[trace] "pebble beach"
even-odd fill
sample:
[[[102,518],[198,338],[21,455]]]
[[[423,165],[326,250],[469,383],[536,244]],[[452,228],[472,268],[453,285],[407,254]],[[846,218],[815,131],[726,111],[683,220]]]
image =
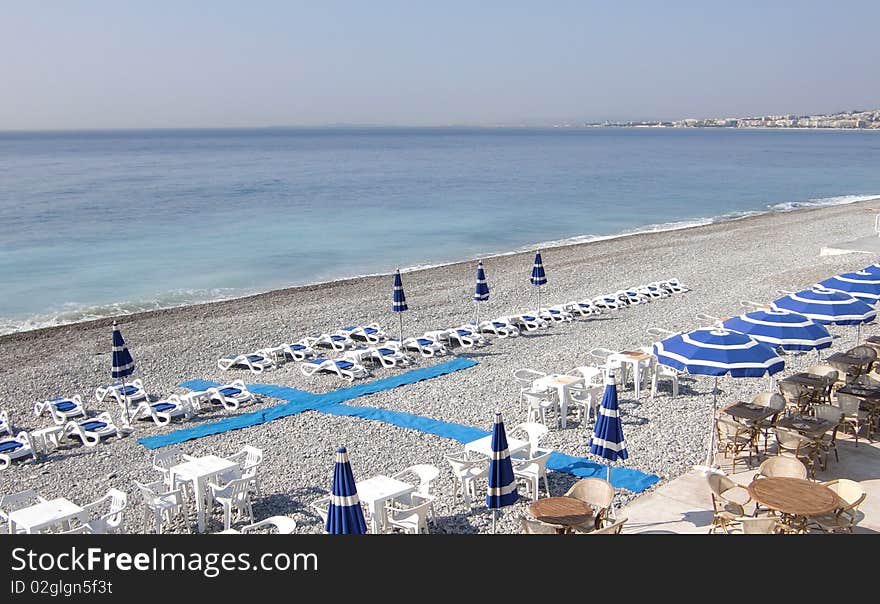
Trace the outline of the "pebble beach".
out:
[[[541,293],[544,306],[586,298],[674,276],[691,289],[687,293],[550,327],[538,333],[503,340],[487,334],[490,346],[452,352],[477,361],[478,365],[440,377],[354,399],[346,404],[394,410],[491,430],[495,409],[501,410],[508,432],[527,418],[511,373],[521,367],[557,374],[595,361],[587,352],[597,347],[619,350],[650,344],[649,326],[682,331],[707,325],[695,315],[731,316],[745,311],[739,301],[771,302],[783,290],[798,290],[839,272],[857,270],[877,259],[861,253],[819,257],[821,245],[869,235],[877,199],[847,205],[767,214],[690,228],[541,249],[548,282]],[[245,298],[118,317],[122,332],[147,391],[155,398],[187,391],[178,384],[197,378],[226,383],[235,379],[323,393],[349,385],[330,374],[303,375],[294,361],[256,376],[245,370],[220,371],[216,359],[231,353],[244,353],[357,324],[376,322],[396,338],[399,317],[391,312],[391,276],[383,275],[280,290]],[[261,425],[186,442],[179,446],[186,454],[231,454],[250,444],[265,451],[260,473],[262,496],[254,501],[255,519],[284,514],[296,518],[300,532],[322,533],[323,525],[308,503],[329,493],[336,447],[347,446],[356,479],[394,473],[414,463],[431,463],[442,470],[434,485],[436,517],[429,524],[432,533],[486,533],[492,531],[492,513],[484,505],[485,489],[471,507],[452,497],[454,477],[443,456],[463,448],[456,441],[383,423],[308,411]],[[5,409],[17,431],[49,426],[49,417],[33,417],[33,403],[44,398],[80,394],[93,414],[104,410],[119,418],[116,403],[94,403],[95,388],[109,381],[111,319],[0,336],[0,408]],[[0,494],[32,488],[44,497],[63,496],[81,503],[96,500],[112,486],[130,493],[127,532],[143,532],[141,505],[132,481],[156,481],[151,452],[136,440],[229,416],[220,410],[160,428],[147,421],[136,421],[134,434],[89,448],[69,443],[37,461],[16,462],[0,474]],[[659,476],[661,485],[704,461],[712,412],[712,378],[683,375],[679,395],[673,399],[666,383],[652,402],[648,392],[635,401],[632,389],[620,390],[620,409],[629,457],[622,465]],[[409,310],[403,314],[404,336],[417,336],[428,330],[453,327],[473,320],[474,260],[402,273]],[[529,280],[534,252],[484,258],[491,299],[478,307],[481,320],[537,308],[537,295]],[[570,418],[566,429],[551,429],[542,445],[573,456],[587,457],[592,424]],[[719,403],[751,397],[770,386],[769,378],[737,379],[721,378]],[[520,533],[518,518],[531,501],[520,487],[520,501],[500,513],[496,532]],[[828,326],[835,339],[831,352],[856,345],[856,327]],[[816,352],[786,355],[785,376],[816,363]],[[567,474],[550,472],[550,494],[561,495],[578,479]],[[260,402],[242,407],[240,414],[283,402],[264,396]],[[373,367],[371,380],[395,375],[406,369]],[[619,489],[614,506],[622,506],[639,495]],[[223,529],[219,507],[209,521],[209,532]],[[446,361],[451,357],[417,358],[416,368]],[[880,334],[875,323],[861,328],[862,335]]]

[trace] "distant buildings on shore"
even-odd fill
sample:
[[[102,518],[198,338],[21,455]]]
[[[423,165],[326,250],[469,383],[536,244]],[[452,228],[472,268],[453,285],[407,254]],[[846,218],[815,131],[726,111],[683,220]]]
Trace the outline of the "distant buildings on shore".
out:
[[[880,109],[872,110],[856,110],[831,114],[805,115],[799,116],[794,114],[736,118],[690,118],[673,121],[650,121],[604,122],[584,123],[584,127],[656,127],[679,128],[826,128],[849,129],[880,129]]]

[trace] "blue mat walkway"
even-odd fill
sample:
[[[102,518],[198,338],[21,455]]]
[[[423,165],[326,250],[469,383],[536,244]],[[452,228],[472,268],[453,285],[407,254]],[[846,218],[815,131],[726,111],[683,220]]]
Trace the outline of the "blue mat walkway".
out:
[[[305,411],[311,411],[382,422],[466,443],[491,434],[486,430],[412,414],[370,407],[354,407],[341,403],[358,397],[439,376],[477,365],[472,360],[459,357],[451,361],[433,366],[410,371],[385,379],[341,389],[321,395],[286,387],[258,384],[248,385],[249,389],[256,393],[289,401],[280,405],[198,426],[138,440],[144,446],[154,449],[228,431],[256,425]],[[554,451],[548,459],[547,468],[580,477],[606,477],[607,466],[584,458],[579,458]],[[640,493],[659,481],[659,476],[628,468],[611,466],[611,482],[614,487]],[[202,390],[219,384],[202,380],[193,380],[180,385],[195,390]]]

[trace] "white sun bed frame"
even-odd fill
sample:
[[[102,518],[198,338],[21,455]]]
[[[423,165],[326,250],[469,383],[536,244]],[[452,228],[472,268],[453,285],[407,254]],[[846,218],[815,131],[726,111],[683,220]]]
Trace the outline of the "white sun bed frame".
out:
[[[183,416],[187,420],[197,415],[197,411],[189,401],[182,399],[178,394],[173,394],[164,399],[152,403],[145,401],[141,402],[130,414],[130,421],[133,422],[138,419],[151,419],[158,426],[163,426],[168,424],[175,418]],[[165,404],[173,404],[173,408],[160,411],[155,408]]]
[[[144,388],[142,380],[140,378],[124,382],[125,387],[131,386],[136,388],[135,393],[124,397],[121,392],[123,384],[122,382],[115,382],[111,385],[106,384],[97,388],[96,387],[95,396],[97,402],[102,402],[109,396],[113,397],[118,403],[127,398],[129,404],[138,402],[147,399],[147,394]]]
[[[91,418],[86,418],[79,420],[72,420],[65,424],[62,437],[67,437],[72,435],[78,437],[83,444],[88,447],[93,447],[100,443],[102,439],[115,435],[119,439],[133,432],[132,428],[124,424],[118,425],[116,423],[108,412],[101,412],[98,416]],[[96,430],[87,430],[84,426],[93,421],[97,421],[106,424],[105,426]]]
[[[377,344],[383,342],[388,339],[387,335],[376,322],[361,326],[353,326],[351,329],[341,328],[336,331],[336,335],[341,335],[346,336],[357,342],[369,344]]]
[[[352,383],[355,379],[369,377],[369,372],[364,366],[354,362],[341,359],[314,359],[300,364],[300,369],[303,374],[307,376],[311,376],[319,372],[335,373],[340,379],[342,379]],[[337,364],[341,361],[353,363],[351,367],[342,368]]]
[[[34,415],[38,417],[48,412],[53,421],[56,425],[62,425],[68,421],[76,417],[87,417],[87,412],[80,396],[77,394],[70,398],[62,397],[53,399],[49,399],[37,402],[34,406]],[[74,408],[66,411],[62,411],[57,408],[58,404],[68,402],[74,404]]]
[[[275,363],[272,357],[257,351],[258,352],[247,354],[229,355],[218,360],[217,364],[220,369],[224,371],[234,368],[247,368],[253,373],[257,374],[275,367]],[[259,359],[252,359],[251,356],[260,357]]]
[[[12,451],[0,453],[0,470],[4,470],[10,466],[12,461],[20,459],[29,456],[36,460],[37,456],[33,448],[28,432],[24,431],[20,431],[14,436],[10,438],[3,438],[0,442],[5,442],[14,441],[22,444],[22,446]]]

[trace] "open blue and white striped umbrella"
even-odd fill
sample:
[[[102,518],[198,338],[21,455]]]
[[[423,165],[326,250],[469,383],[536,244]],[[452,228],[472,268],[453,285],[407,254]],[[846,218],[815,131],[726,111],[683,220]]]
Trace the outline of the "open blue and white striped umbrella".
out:
[[[346,448],[342,446],[337,450],[327,520],[325,526],[326,534],[365,534],[367,530],[362,510],[357,493],[355,480],[351,468]]]
[[[858,272],[864,272],[873,275],[880,275],[880,263],[874,263],[864,268]]]
[[[491,441],[492,457],[489,464],[488,483],[488,489],[486,499],[487,508],[496,509],[510,505],[517,501],[518,497],[517,486],[509,453],[505,429],[501,412],[496,409]],[[496,514],[493,513],[493,533],[495,530]]]
[[[722,324],[724,328],[745,334],[761,342],[790,351],[797,350],[821,350],[831,346],[832,339],[827,329],[822,325],[814,322],[800,314],[779,310],[757,310],[724,320]]]
[[[606,380],[605,389],[599,410],[599,416],[596,421],[590,443],[589,452],[613,463],[619,459],[624,460],[628,458],[628,454],[619,415],[617,390],[613,372],[609,371]],[[610,483],[610,464],[608,464],[607,479]]]
[[[707,466],[711,465],[713,455],[715,430],[714,428],[715,412],[717,408],[718,377],[728,374],[736,378],[774,375],[783,369],[785,362],[769,345],[760,342],[745,334],[717,327],[694,330],[690,332],[676,334],[653,344],[653,352],[660,363],[691,374],[714,376],[712,424],[707,455]]]
[[[403,343],[403,318],[402,313],[408,309],[399,269],[397,269],[394,276],[393,289],[393,293],[392,312],[401,313],[399,315],[400,337],[400,342]]]
[[[547,280],[543,265],[540,250],[536,254],[532,271],[530,278],[530,283],[534,286],[538,286],[538,312],[540,315],[541,305],[540,298],[541,286],[547,283]]]
[[[815,322],[826,324],[855,325],[872,321],[876,316],[876,311],[864,302],[842,292],[814,287],[784,296],[771,303],[772,308],[786,310],[804,315]]]
[[[112,334],[112,360],[111,375],[113,379],[122,379],[121,393],[126,403],[123,405],[126,418],[126,422],[130,421],[126,393],[125,382],[125,378],[133,374],[135,369],[135,363],[125,344],[123,337],[116,321],[114,320],[112,325],[113,329]]]
[[[846,293],[852,296],[863,300],[869,304],[873,304],[880,300],[880,274],[874,274],[866,272],[854,272],[850,273],[845,273],[828,278],[816,284],[827,289]]]
[[[653,352],[660,363],[691,374],[718,376],[729,374],[734,377],[760,377],[766,374],[772,375],[782,370],[785,362],[771,347],[756,340],[745,334],[721,328],[701,328],[690,332],[676,334],[653,344]]]

